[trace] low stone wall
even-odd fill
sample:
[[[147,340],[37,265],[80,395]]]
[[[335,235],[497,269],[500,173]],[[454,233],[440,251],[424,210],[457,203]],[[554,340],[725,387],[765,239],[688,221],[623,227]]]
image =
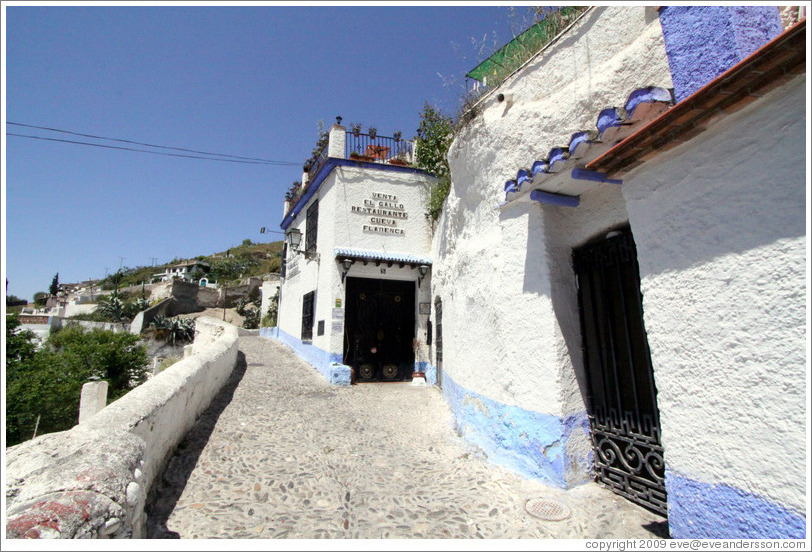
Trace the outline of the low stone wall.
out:
[[[136,335],[140,335],[144,328],[148,327],[151,322],[159,315],[166,316],[173,316],[175,300],[169,297],[150,307],[138,313],[133,319],[130,325],[130,332]]]
[[[68,431],[44,435],[6,450],[7,538],[143,538],[145,534],[145,501],[151,485],[162,471],[170,455],[225,383],[236,365],[238,350],[238,329],[208,316],[197,319],[192,355],[175,364],[113,403],[85,422]]]

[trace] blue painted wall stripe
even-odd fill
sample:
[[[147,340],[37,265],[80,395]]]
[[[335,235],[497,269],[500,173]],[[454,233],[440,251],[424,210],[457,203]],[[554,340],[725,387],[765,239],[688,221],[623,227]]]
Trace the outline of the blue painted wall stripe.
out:
[[[671,536],[675,538],[752,539],[806,539],[806,526],[805,515],[766,499],[722,483],[712,484],[698,482],[673,471],[666,470],[666,489],[668,497],[668,517]]]
[[[573,454],[568,445],[571,438],[576,435],[588,443],[589,437],[589,423],[585,412],[562,419],[558,417],[503,404],[458,385],[445,371],[442,380],[443,393],[454,415],[456,427],[462,437],[483,451],[489,460],[529,477],[536,478],[554,487],[567,488],[591,481],[592,452],[591,447],[581,448],[581,455]],[[436,384],[437,374],[435,366],[427,365],[424,370],[429,383]]]

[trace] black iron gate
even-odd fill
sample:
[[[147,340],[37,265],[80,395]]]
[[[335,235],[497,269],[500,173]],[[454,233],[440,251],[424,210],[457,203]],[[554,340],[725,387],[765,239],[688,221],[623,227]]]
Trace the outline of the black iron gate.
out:
[[[631,232],[627,229],[597,243],[574,250],[573,261],[577,278],[585,363],[588,385],[588,411],[595,454],[596,478],[613,489],[616,493],[659,513],[666,514],[667,503],[664,482],[664,465],[654,378],[643,319],[642,300],[636,250]]]

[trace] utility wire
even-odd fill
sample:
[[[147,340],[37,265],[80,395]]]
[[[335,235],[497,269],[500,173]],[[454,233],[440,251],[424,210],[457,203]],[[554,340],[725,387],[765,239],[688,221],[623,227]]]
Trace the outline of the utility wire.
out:
[[[32,125],[7,121],[7,124],[17,126],[50,131],[90,138],[106,140],[163,149],[193,153],[204,155],[211,155],[247,161],[253,161],[257,164],[265,164],[289,166],[298,166],[298,163],[272,160],[231,155],[174,147],[146,143],[123,139],[107,137],[75,132],[56,128]],[[9,133],[7,135],[33,138],[37,138],[45,140],[87,145],[96,145],[100,147],[113,147],[83,142],[77,142]],[[112,148],[149,153],[159,153],[127,148]],[[186,156],[178,155],[181,157],[188,157],[202,159],[209,159],[206,158]]]
[[[169,157],[185,157],[189,159],[202,159],[206,161],[221,161],[227,163],[242,163],[248,165],[298,165],[298,163],[287,163],[283,161],[272,162],[266,161],[241,161],[237,159],[218,159],[214,157],[202,157],[198,155],[187,155],[180,153],[167,153],[160,151],[152,151],[133,148],[127,148],[120,146],[109,146],[105,144],[93,144],[89,142],[79,142],[75,140],[62,140],[58,138],[46,138],[42,136],[31,136],[27,134],[18,134],[11,132],[6,132],[6,136],[17,136],[21,138],[33,138],[37,140],[47,140],[50,142],[63,142],[67,144],[79,144],[85,146],[93,146],[99,148],[104,148],[131,151],[136,151],[142,153],[150,153],[154,155],[165,155]]]
[[[112,149],[139,152],[157,155],[215,161],[245,164],[262,165],[274,165],[297,166],[299,163],[271,161],[244,161],[236,159],[222,159],[207,157],[151,151],[147,150],[85,142],[28,135],[7,132],[6,136],[12,136],[58,142],[83,145]]]

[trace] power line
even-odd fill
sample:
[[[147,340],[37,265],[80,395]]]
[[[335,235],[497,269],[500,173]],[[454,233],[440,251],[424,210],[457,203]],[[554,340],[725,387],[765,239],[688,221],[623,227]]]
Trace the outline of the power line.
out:
[[[254,161],[259,163],[292,166],[297,166],[299,163],[281,161],[232,155],[168,146],[146,143],[124,139],[107,137],[83,133],[50,127],[40,126],[7,121],[7,124],[17,126],[62,133],[72,135],[144,146],[154,148],[165,149],[205,155],[211,155],[247,161]],[[6,135],[44,139],[42,140],[61,141],[56,139],[8,133]],[[67,143],[73,143],[85,145],[98,145],[81,142],[74,142],[62,140]],[[145,152],[145,150],[131,150],[129,151],[138,151]],[[111,146],[99,146],[102,147],[113,147]],[[147,152],[150,153],[159,153],[157,152]]]
[[[299,163],[275,161],[242,161],[235,159],[219,159],[215,158],[153,151],[139,149],[77,141],[28,135],[6,132],[6,136],[11,136],[58,142],[98,147],[103,148],[130,151],[159,155],[204,160],[245,164],[266,165],[298,166]]]

